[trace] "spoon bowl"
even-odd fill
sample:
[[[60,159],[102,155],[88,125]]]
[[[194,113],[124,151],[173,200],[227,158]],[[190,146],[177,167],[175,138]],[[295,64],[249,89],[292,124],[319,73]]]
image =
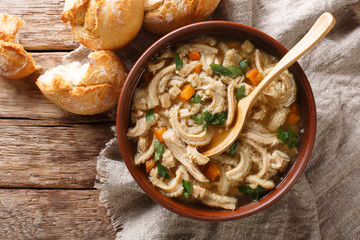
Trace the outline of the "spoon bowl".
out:
[[[245,124],[247,118],[252,107],[257,99],[269,84],[280,75],[283,71],[289,67],[308,51],[328,33],[332,29],[335,24],[335,19],[332,14],[325,12],[320,16],[312,27],[302,39],[284,56],[261,82],[249,95],[237,103],[237,114],[234,125],[228,132],[228,134],[222,142],[218,144],[209,143],[210,147],[204,152],[202,154],[209,157],[220,154],[228,149],[236,140],[240,134]]]

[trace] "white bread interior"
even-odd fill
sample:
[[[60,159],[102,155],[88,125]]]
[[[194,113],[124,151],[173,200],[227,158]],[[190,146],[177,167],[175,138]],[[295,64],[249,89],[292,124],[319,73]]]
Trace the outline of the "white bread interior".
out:
[[[78,62],[74,62],[66,65],[61,65],[46,72],[38,78],[36,83],[39,88],[46,97],[60,107],[65,110],[73,113],[85,115],[91,115],[103,112],[115,106],[118,100],[122,86],[126,78],[127,70],[125,66],[115,53],[104,50],[90,53],[88,63],[82,64]]]

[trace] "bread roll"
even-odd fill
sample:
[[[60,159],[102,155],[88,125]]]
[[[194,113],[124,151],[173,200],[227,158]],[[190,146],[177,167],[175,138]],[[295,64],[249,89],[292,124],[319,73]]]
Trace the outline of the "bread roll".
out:
[[[63,15],[62,13],[61,18],[65,23],[69,21],[71,25],[71,30],[74,37],[83,45],[93,50],[115,50],[123,47],[129,43],[136,36],[142,25],[144,11],[143,0],[66,0]]]
[[[126,78],[127,70],[125,66],[119,58],[111,51],[104,51],[91,52],[89,56],[90,62],[82,65],[78,61],[67,65],[61,65],[48,71],[39,77],[36,83],[39,88],[46,97],[60,107],[67,111],[78,114],[87,115],[91,115],[103,112],[113,107],[117,104],[121,89]]]
[[[11,79],[17,79],[25,77],[37,70],[40,66],[36,66],[31,54],[27,53],[19,43],[18,34],[18,28],[25,24],[22,19],[15,16],[4,14],[0,14],[0,77],[3,77]]]
[[[209,17],[219,4],[220,0],[152,0],[145,0],[145,5],[144,28],[155,34],[162,35],[167,33],[178,28],[186,25],[191,23],[198,22],[204,20]]]

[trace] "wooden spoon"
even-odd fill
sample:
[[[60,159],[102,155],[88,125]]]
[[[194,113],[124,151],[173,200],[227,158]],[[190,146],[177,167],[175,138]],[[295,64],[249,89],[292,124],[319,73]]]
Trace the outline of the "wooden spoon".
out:
[[[304,37],[286,54],[251,93],[250,95],[249,95],[237,103],[237,115],[235,125],[230,129],[228,134],[224,140],[219,144],[213,144],[209,143],[210,149],[202,153],[204,156],[211,156],[219,154],[227,150],[239,136],[251,109],[258,97],[269,84],[281,73],[295,62],[325,36],[333,27],[335,23],[335,19],[332,14],[325,12],[320,16],[312,27]]]

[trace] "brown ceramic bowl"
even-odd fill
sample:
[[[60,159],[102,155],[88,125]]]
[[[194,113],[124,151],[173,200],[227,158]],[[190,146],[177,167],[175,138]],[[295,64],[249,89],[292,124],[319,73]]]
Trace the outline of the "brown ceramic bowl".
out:
[[[255,45],[280,59],[288,51],[279,42],[262,32],[251,27],[237,23],[222,21],[207,21],[186,26],[170,33],[160,39],[145,51],[132,68],[123,87],[119,101],[117,113],[117,130],[118,140],[122,156],[131,174],[140,187],[154,200],[166,208],[176,213],[189,218],[208,221],[219,221],[232,220],[247,216],[257,212],[271,205],[285,194],[295,182],[303,171],[310,156],[314,144],[316,128],[316,112],[313,94],[307,78],[297,62],[290,69],[296,80],[298,88],[298,95],[299,103],[304,124],[304,133],[298,147],[299,153],[294,163],[276,188],[258,201],[239,207],[233,211],[219,210],[203,207],[195,207],[181,203],[175,199],[172,199],[165,196],[152,185],[143,169],[135,165],[134,160],[135,149],[133,144],[126,135],[129,125],[130,107],[133,93],[144,70],[151,59],[168,46],[173,45],[189,38],[201,35],[226,36],[243,40],[247,39],[253,42]]]

